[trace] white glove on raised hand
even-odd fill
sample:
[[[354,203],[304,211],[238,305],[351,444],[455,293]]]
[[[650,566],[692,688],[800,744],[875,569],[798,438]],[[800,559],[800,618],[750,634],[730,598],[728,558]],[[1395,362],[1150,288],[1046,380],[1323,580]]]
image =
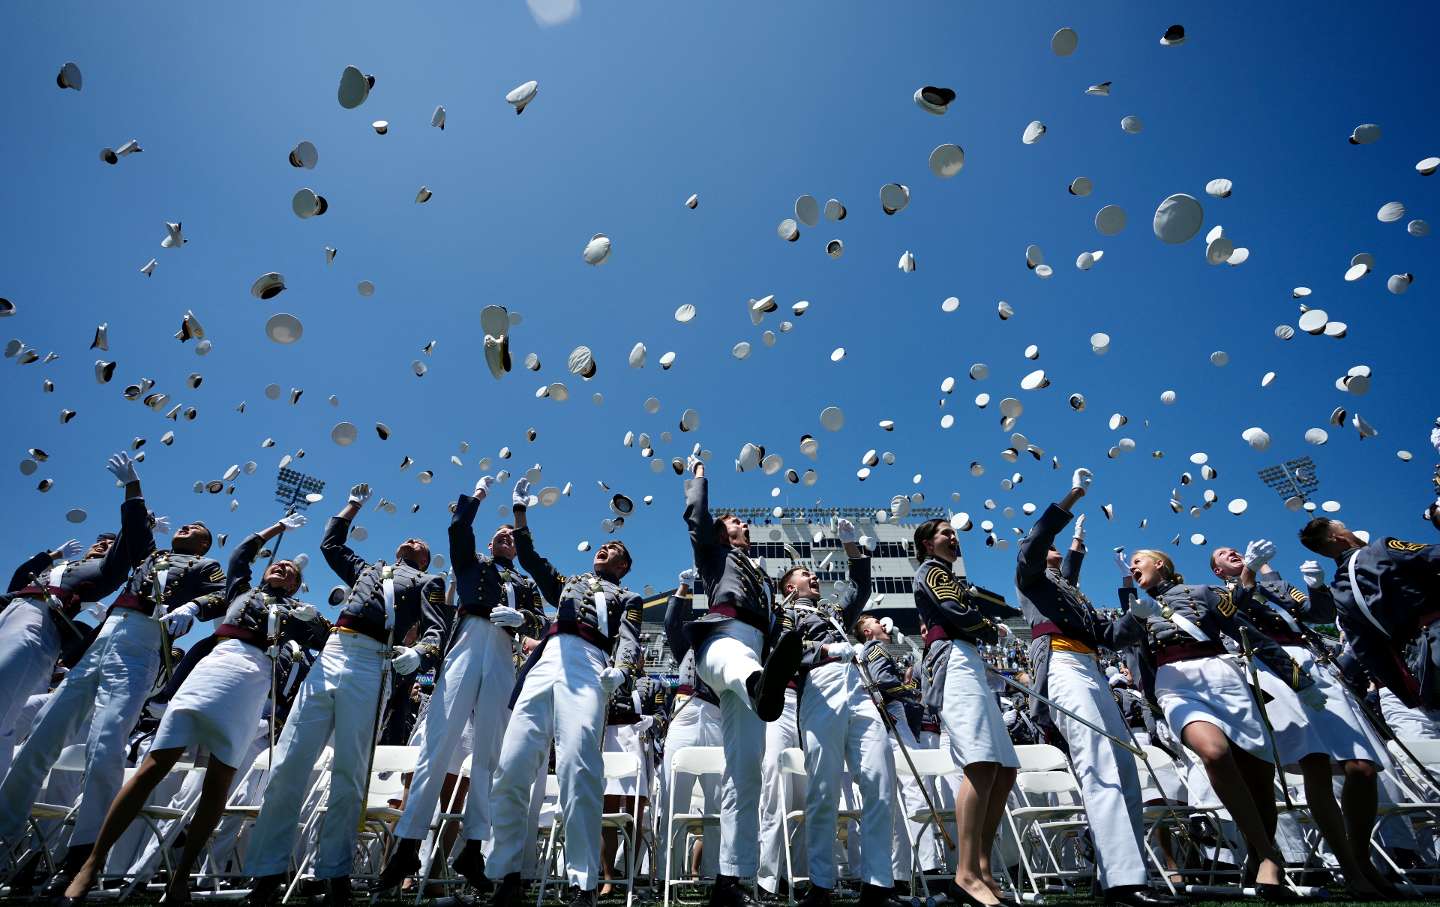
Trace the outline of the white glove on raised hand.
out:
[[[1299,569],[1303,580],[1308,589],[1314,589],[1325,584],[1325,573],[1316,560],[1307,560],[1301,564]]]
[[[393,651],[392,668],[398,675],[407,676],[413,673],[419,668],[421,661],[421,656],[414,648],[403,646],[396,646]]]
[[[1079,489],[1083,492],[1087,492],[1093,480],[1093,474],[1089,469],[1081,467],[1075,470],[1072,475],[1072,489]]]
[[[837,535],[842,544],[854,543],[858,543],[859,537],[859,533],[857,528],[852,522],[844,518],[838,518],[836,525]]]
[[[195,602],[189,602],[176,607],[168,612],[162,619],[168,633],[172,640],[186,635],[190,631],[200,607]]]
[[[1129,607],[1129,613],[1141,619],[1147,619],[1155,615],[1158,611],[1157,603],[1153,599],[1143,596],[1137,596],[1131,600]]]
[[[824,651],[827,656],[838,659],[842,661],[849,661],[854,657],[856,649],[853,644],[846,642],[836,642],[824,644]]]
[[[701,445],[697,442],[694,446],[691,453],[687,456],[686,463],[686,471],[693,474],[698,466],[703,466],[703,460],[700,455],[701,451]]]
[[[693,588],[698,579],[698,571],[695,567],[691,566],[681,571],[678,575],[678,584]]]
[[[318,611],[314,606],[303,602],[290,609],[289,616],[295,619],[305,622],[315,622],[319,620],[320,616]]]
[[[512,507],[519,509],[524,509],[529,507],[529,481],[522,475],[515,483],[512,494]]]
[[[476,482],[472,496],[478,501],[482,501],[486,498],[491,487],[498,483],[492,476],[484,475]]]
[[[85,546],[76,539],[72,538],[63,543],[58,550],[62,559],[67,561],[76,559],[86,550]]]
[[[598,678],[603,695],[607,698],[624,683],[625,675],[620,669],[613,667],[606,667]]]
[[[1440,418],[1437,418],[1434,426],[1430,434],[1430,442],[1439,454],[1440,452]]]
[[[1253,572],[1268,563],[1276,554],[1276,548],[1273,543],[1265,539],[1258,539],[1248,543],[1242,560],[1245,567]]]
[[[121,484],[127,484],[139,481],[134,463],[126,452],[122,451],[111,456],[107,462],[107,469]]]
[[[308,518],[305,514],[299,513],[292,513],[282,517],[278,522],[282,526],[287,530],[297,530],[302,528],[308,523]]]
[[[1312,685],[1297,692],[1297,696],[1302,704],[1311,710],[1320,711],[1324,710],[1326,701],[1323,691],[1319,689],[1318,685]]]
[[[1076,520],[1072,536],[1075,540],[1083,542],[1085,535],[1085,526],[1086,514],[1081,514]]]
[[[152,514],[151,517],[153,534],[159,536],[170,535],[170,522],[168,516],[156,514]]]
[[[518,628],[524,624],[524,616],[519,610],[506,606],[495,606],[491,611],[489,620],[494,625],[507,628]]]
[[[371,487],[366,483],[360,483],[353,486],[350,490],[348,498],[348,503],[359,505],[366,503],[373,493]]]

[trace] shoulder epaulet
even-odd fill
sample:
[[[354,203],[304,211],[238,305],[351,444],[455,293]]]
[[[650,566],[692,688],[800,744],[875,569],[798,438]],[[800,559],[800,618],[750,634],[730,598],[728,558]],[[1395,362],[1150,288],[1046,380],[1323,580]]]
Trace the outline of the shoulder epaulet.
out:
[[[1237,607],[1232,596],[1230,589],[1226,587],[1222,587],[1217,590],[1216,595],[1216,607],[1220,614],[1227,618],[1231,617],[1235,614]]]
[[[1306,596],[1297,587],[1291,586],[1289,592],[1290,597],[1298,604],[1304,604],[1306,600]]]

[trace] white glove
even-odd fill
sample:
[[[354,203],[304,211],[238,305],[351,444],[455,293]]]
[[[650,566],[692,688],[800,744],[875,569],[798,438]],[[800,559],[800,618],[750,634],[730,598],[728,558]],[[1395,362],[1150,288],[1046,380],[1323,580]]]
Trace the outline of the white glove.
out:
[[[1114,559],[1116,564],[1123,574],[1130,575],[1130,567],[1128,555],[1124,547],[1122,546],[1114,549]]]
[[[494,625],[507,628],[518,628],[524,624],[524,615],[516,609],[505,606],[495,606],[491,611],[489,620]]]
[[[393,669],[398,675],[407,676],[413,673],[419,668],[421,661],[421,656],[414,648],[403,646],[396,646],[393,651],[393,657],[391,663]]]
[[[152,514],[152,530],[155,535],[164,536],[170,534],[170,522],[168,516],[155,514]]]
[[[289,611],[289,616],[295,619],[306,622],[314,622],[319,620],[320,616],[318,610],[313,606],[304,602],[298,604]]]
[[[1430,434],[1430,442],[1439,454],[1440,452],[1440,418],[1437,418],[1434,426]]]
[[[678,584],[693,588],[698,579],[698,571],[695,567],[691,566],[681,571],[678,576]]]
[[[111,456],[107,462],[107,469],[121,484],[127,484],[139,481],[133,462],[126,452],[122,451]]]
[[[850,642],[838,642],[834,643],[829,643],[824,645],[825,654],[830,657],[843,661],[849,661],[855,656],[855,647]]]
[[[350,490],[348,499],[348,503],[359,505],[363,505],[372,496],[372,490],[367,483],[360,483],[353,486]]]
[[[291,513],[279,519],[279,524],[287,530],[297,530],[304,527],[307,523],[308,519],[306,515],[302,513]]]
[[[1269,562],[1276,555],[1276,546],[1271,542],[1264,539],[1258,539],[1248,543],[1243,558],[1244,566],[1254,572]]]
[[[1072,489],[1077,489],[1087,492],[1093,480],[1093,474],[1089,469],[1081,467],[1075,470],[1072,476]]]
[[[63,543],[59,548],[61,559],[66,560],[73,560],[79,557],[86,549],[78,540],[72,538]]]
[[[842,544],[854,543],[858,543],[859,537],[859,532],[852,522],[844,518],[837,519],[837,535]]]
[[[625,675],[620,669],[613,667],[606,667],[602,672],[599,678],[600,685],[603,695],[607,698],[624,683]]]
[[[698,466],[703,465],[703,459],[700,457],[701,447],[700,443],[696,443],[686,461],[686,471],[693,473]]]
[[[1326,699],[1323,691],[1319,689],[1318,685],[1312,685],[1297,692],[1297,696],[1302,704],[1311,710],[1320,711],[1324,710]]]
[[[1152,599],[1145,596],[1137,596],[1130,601],[1129,613],[1140,619],[1147,619],[1153,616],[1157,613],[1157,603]]]
[[[162,619],[168,633],[172,640],[180,638],[189,632],[200,607],[195,602],[189,602],[176,607],[168,612]]]
[[[1325,584],[1325,572],[1315,560],[1307,560],[1301,564],[1299,569],[1305,584],[1309,589],[1314,589]]]
[[[491,487],[495,486],[496,480],[492,477],[487,475],[482,477],[476,482],[472,496],[478,501],[482,501],[486,498]]]
[[[1081,514],[1076,520],[1072,536],[1075,540],[1083,542],[1085,534],[1085,526],[1086,514]]]
[[[514,508],[524,509],[529,506],[529,481],[522,475],[515,483],[512,494],[512,504]]]

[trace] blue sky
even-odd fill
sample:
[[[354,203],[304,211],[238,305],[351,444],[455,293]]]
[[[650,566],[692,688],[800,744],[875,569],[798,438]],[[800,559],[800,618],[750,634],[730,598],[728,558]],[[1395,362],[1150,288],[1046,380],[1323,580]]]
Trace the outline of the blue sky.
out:
[[[687,560],[680,480],[620,444],[626,430],[675,433],[659,457],[683,456],[695,436],[713,451],[715,500],[766,504],[775,479],[729,468],[745,440],[821,474],[815,488],[784,485],[774,503],[885,507],[898,492],[1024,529],[982,503],[1043,505],[1063,494],[1073,466],[1094,469],[1090,548],[1164,546],[1179,532],[1181,569],[1203,575],[1207,550],[1184,541],[1196,531],[1217,543],[1276,536],[1283,571],[1306,557],[1293,538],[1299,522],[1254,476],[1261,466],[1310,454],[1344,520],[1377,533],[1426,537],[1436,329],[1431,238],[1406,235],[1411,217],[1434,219],[1440,176],[1421,178],[1412,165],[1440,150],[1426,33],[1400,4],[1363,17],[1342,6],[1126,4],[604,4],[587,0],[571,22],[542,28],[522,4],[170,5],[10,4],[0,10],[5,263],[0,292],[19,308],[0,333],[61,357],[50,365],[0,363],[9,445],[0,488],[14,515],[0,526],[0,544],[17,562],[36,547],[112,527],[120,494],[102,467],[107,454],[147,437],[143,482],[154,509],[240,536],[275,519],[270,486],[280,456],[304,448],[298,467],[330,483],[317,518],[337,510],[350,483],[368,479],[401,513],[364,513],[366,557],[391,556],[396,540],[418,533],[443,551],[448,502],[478,478],[477,460],[511,446],[510,469],[543,463],[545,484],[574,483],[575,495],[531,516],[539,546],[567,570],[589,565],[575,544],[604,539],[605,482],[636,499],[654,494],[622,531],[637,560],[632,585],[666,587]],[[1206,265],[1202,238],[1167,247],[1149,229],[1155,205],[1172,192],[1190,192],[1252,257],[1240,267]],[[499,383],[484,368],[478,312],[493,302],[525,316],[511,336],[517,368]],[[774,230],[802,193],[842,199],[850,215],[781,243]],[[1295,285],[1350,329],[1347,338],[1274,338],[1275,324],[1296,322]],[[1047,462],[1004,463],[997,401],[1011,395],[1026,404],[1017,429],[1046,450]],[[1211,486],[1221,502],[1196,519],[1166,507],[1192,452],[1207,451],[1220,477],[1181,489],[1187,507]],[[143,375],[201,415],[177,425],[119,395]],[[978,531],[961,537],[973,577],[1005,588],[1015,551],[987,550]],[[1348,427],[1317,448],[1301,437],[1341,404],[1382,431],[1362,444]],[[335,102],[340,71],[350,63],[378,78],[368,102],[349,112]],[[193,495],[190,486],[253,458],[260,467],[229,496]],[[948,141],[966,149],[965,170],[943,181],[926,168],[930,149]],[[950,86],[960,95],[943,118],[921,112],[910,97],[923,84]],[[116,379],[98,386],[88,342],[107,320]],[[282,310],[303,319],[305,336],[289,347],[265,339],[265,319]],[[192,308],[215,345],[204,359],[171,337]],[[328,197],[329,213],[303,222],[290,213],[290,195],[305,185]],[[600,373],[588,383],[564,372],[566,353],[582,342],[596,351]],[[881,214],[877,192],[891,180],[910,186],[912,204],[893,218]],[[1375,370],[1367,397],[1338,393],[1333,380],[1360,363]],[[1123,233],[1102,238],[1091,221],[1110,202],[1129,213]],[[800,298],[812,306],[771,349],[759,341]],[[579,254],[593,232],[613,237],[611,261],[590,268]],[[266,303],[249,296],[251,281],[274,269],[290,289]],[[518,118],[503,95],[529,78],[540,82],[536,101]],[[291,169],[285,155],[302,138],[320,149],[315,171]],[[1043,282],[1023,265],[1026,244],[1040,244],[1056,274]],[[772,292],[783,309],[753,328],[745,302]],[[67,59],[83,67],[84,91],[59,91],[53,77]],[[857,482],[862,453],[893,450],[897,463]],[[134,137],[146,150],[107,167],[96,154]],[[1064,25],[1080,34],[1072,57],[1051,54],[1049,36]],[[1351,255],[1373,253],[1377,273],[1344,283]],[[1383,126],[1379,143],[1351,147],[1345,137],[1366,121]],[[360,426],[360,442],[342,449],[328,439],[340,419]],[[816,417],[830,403],[844,407],[845,429],[826,433]],[[187,247],[163,251],[164,221],[183,221]],[[32,445],[52,455],[30,478],[15,468]],[[270,382],[306,391],[297,406],[263,397]],[[1409,270],[1417,279],[1407,296],[1386,293],[1385,277]],[[321,518],[285,548],[317,553]],[[1410,210],[1401,223],[1380,224],[1376,209],[1398,199]],[[317,599],[334,580],[316,557],[308,578]],[[1175,21],[1187,26],[1184,46],[1161,48],[1157,39]],[[569,402],[535,399],[538,385],[564,380]],[[1262,454],[1239,437],[1255,424],[1275,439]],[[1022,393],[1019,378],[1040,366],[1053,385]],[[702,415],[696,436],[674,431],[685,407]],[[1091,272],[1077,271],[1074,256],[1098,248],[1107,254]],[[820,437],[818,465],[798,452],[803,433]],[[1214,177],[1235,181],[1230,199],[1203,195]],[[1019,142],[1030,119],[1050,127],[1037,145]],[[636,340],[650,348],[643,371],[624,362]],[[1094,331],[1112,335],[1109,356],[1089,352]],[[1111,461],[1105,451],[1125,435],[1138,449]],[[1065,191],[1082,174],[1096,185],[1086,199]],[[447,130],[428,127],[435,104],[448,107]],[[682,302],[700,310],[688,326],[672,320]],[[964,377],[973,361],[991,366],[984,383]],[[1086,97],[1085,86],[1108,79],[1111,97]],[[1019,468],[1026,480],[1010,493],[997,484]],[[755,344],[746,362],[728,355],[738,340]],[[912,275],[895,268],[906,249],[920,264]],[[1243,518],[1223,508],[1235,496],[1251,501]],[[63,517],[77,505],[91,512],[80,528]],[[1138,136],[1119,129],[1126,114],[1144,120]],[[831,237],[846,243],[839,261],[823,252]],[[519,364],[533,350],[544,366],[538,375]],[[1105,425],[1113,411],[1130,418],[1119,433]],[[1066,405],[1071,392],[1087,395],[1083,414]],[[958,386],[939,409],[946,375]]]

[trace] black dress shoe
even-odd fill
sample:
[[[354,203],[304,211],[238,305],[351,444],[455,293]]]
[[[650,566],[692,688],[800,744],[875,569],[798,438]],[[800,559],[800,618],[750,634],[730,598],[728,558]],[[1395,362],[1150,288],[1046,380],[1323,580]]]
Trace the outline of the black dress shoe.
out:
[[[596,907],[597,901],[597,890],[593,889],[586,891],[581,889],[577,886],[572,886],[570,890],[570,895],[566,902],[568,907]]]
[[[485,863],[480,842],[469,840],[451,864],[453,871],[464,878],[469,885],[479,893],[486,894],[493,891],[495,885],[485,876]]]
[[[513,872],[505,875],[495,890],[490,902],[490,907],[520,907],[524,894],[524,884],[519,872]]]
[[[1153,891],[1144,886],[1126,886],[1108,889],[1104,893],[1105,904],[1126,905],[1133,907],[1170,907],[1178,903],[1177,899],[1165,894]]]
[[[1254,887],[1259,898],[1269,903],[1294,903],[1301,900],[1300,895],[1287,885],[1256,882]]]
[[[246,895],[242,907],[267,907],[285,884],[285,874],[275,874],[256,877],[251,880],[250,892]]]
[[[347,876],[343,876],[325,880],[325,891],[322,900],[322,907],[350,907],[353,893],[351,879]]]
[[[53,901],[65,897],[64,893],[73,880],[74,870],[67,870],[62,867],[49,877],[40,892],[40,899]]]
[[[872,884],[864,883],[861,887],[858,903],[862,907],[909,907],[908,899],[903,900],[895,896],[893,889]]]
[[[967,891],[955,883],[953,879],[947,879],[944,892],[950,902],[961,907],[990,907],[992,906],[975,898]]]
[[[405,879],[417,874],[421,866],[418,850],[421,842],[417,839],[401,839],[386,865],[369,887],[369,893],[374,894],[385,892],[399,887]]]
[[[806,891],[803,897],[798,903],[798,907],[830,907],[832,900],[832,890],[812,884]]]
[[[762,907],[746,886],[742,884],[736,876],[717,875],[715,883],[712,888],[708,903],[709,907]]]
[[[802,640],[798,631],[791,630],[783,634],[771,650],[768,658],[751,692],[756,713],[763,721],[772,722],[780,718],[783,713],[786,687],[798,669],[802,655]]]

